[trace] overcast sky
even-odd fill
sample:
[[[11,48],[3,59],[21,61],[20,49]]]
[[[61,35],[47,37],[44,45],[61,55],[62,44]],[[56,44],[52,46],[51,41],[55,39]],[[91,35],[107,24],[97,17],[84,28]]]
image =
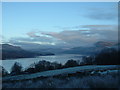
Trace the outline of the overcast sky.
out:
[[[48,3],[38,2],[20,2],[16,3],[10,2],[4,2],[2,6],[3,31],[2,36],[4,41],[2,42],[7,42],[15,45],[26,46],[30,45],[34,47],[37,45],[48,46],[52,46],[61,47],[59,46],[68,47],[73,47],[85,45],[91,45],[96,42],[99,41],[116,41],[118,37],[117,23],[118,15],[117,17],[118,11],[118,3],[116,2],[102,2],[104,3],[97,2],[99,3],[89,2],[60,2],[57,3],[53,2]]]

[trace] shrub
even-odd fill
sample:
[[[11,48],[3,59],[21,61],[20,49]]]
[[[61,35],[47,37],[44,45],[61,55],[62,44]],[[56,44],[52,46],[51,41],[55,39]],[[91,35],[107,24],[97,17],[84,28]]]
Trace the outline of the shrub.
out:
[[[82,63],[81,61],[80,65],[93,65],[94,63],[94,56],[83,56],[82,59]]]
[[[76,62],[78,61],[73,60],[69,60],[65,63],[64,67],[72,67],[80,65]]]
[[[3,77],[8,75],[9,74],[7,70],[3,67],[1,65],[2,69],[2,75]]]
[[[9,74],[13,75],[17,75],[22,73],[22,65],[20,63],[16,62],[15,62],[11,69],[11,73]]]
[[[39,72],[48,70],[50,65],[50,62],[43,60],[44,61],[39,61],[39,62],[35,64],[35,72]]]
[[[51,70],[59,69],[62,68],[62,64],[60,64],[56,62],[51,63],[51,62],[43,60],[44,61],[40,61],[37,63],[35,63],[29,66],[25,71],[25,72],[32,73],[44,71]]]
[[[31,68],[28,68],[23,72],[28,73],[35,73],[35,68],[29,67]]]
[[[3,89],[6,88],[57,88],[55,89],[60,88],[67,88],[65,89],[69,88],[73,89],[74,88],[78,88],[83,89],[81,88],[85,89],[84,88],[86,89],[87,88],[91,90],[99,88],[107,88],[105,89],[114,88],[115,90],[119,90],[120,89],[119,80],[119,75],[116,74],[116,77],[110,76],[112,75],[99,76],[93,75],[95,76],[85,76],[81,78],[80,76],[80,78],[75,76],[65,78],[65,79],[56,78],[52,77],[50,77],[43,79],[39,79],[35,80],[35,81],[31,79],[31,80],[20,81],[12,82],[6,82],[2,84]]]
[[[53,69],[61,69],[62,68],[62,64],[56,63],[58,62],[55,62],[51,63],[50,67],[53,67]]]

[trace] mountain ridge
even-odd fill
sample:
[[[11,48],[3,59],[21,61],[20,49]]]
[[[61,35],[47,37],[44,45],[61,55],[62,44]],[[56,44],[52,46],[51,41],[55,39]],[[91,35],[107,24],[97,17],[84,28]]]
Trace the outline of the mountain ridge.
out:
[[[0,51],[3,51],[1,52],[0,53],[2,56],[0,56],[0,59],[5,60],[6,59],[10,59],[23,58],[30,58],[38,56],[46,55],[46,54],[39,53],[25,50],[18,46],[14,46],[9,44],[1,44],[0,46],[2,46],[1,50]],[[49,53],[47,55],[53,55],[55,54]]]

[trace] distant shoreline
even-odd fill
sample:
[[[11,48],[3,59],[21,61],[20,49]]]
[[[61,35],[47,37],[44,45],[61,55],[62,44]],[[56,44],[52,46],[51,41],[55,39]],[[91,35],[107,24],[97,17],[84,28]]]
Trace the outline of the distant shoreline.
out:
[[[7,59],[11,60],[15,60],[13,59],[17,60],[15,59],[27,58],[35,58],[41,56],[52,56],[56,54],[50,54],[48,55],[42,55],[30,57],[22,57],[16,58],[12,58],[0,59],[3,60],[9,60]]]

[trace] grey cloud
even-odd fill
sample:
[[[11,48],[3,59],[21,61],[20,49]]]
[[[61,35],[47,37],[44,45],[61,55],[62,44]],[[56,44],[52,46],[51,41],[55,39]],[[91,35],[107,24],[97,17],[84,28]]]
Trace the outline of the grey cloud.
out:
[[[33,41],[46,42],[53,42],[53,38],[44,36],[39,34],[41,33],[39,32],[31,31],[33,32],[29,32],[26,34],[30,37],[27,39],[30,39],[26,41]],[[22,38],[25,40],[27,38]]]
[[[75,30],[63,31],[58,33],[52,32],[48,33],[44,33],[42,34],[48,35],[63,41],[74,46],[86,45],[90,45],[98,41],[103,40],[117,40],[118,36],[117,31],[118,33],[117,26],[107,25],[85,25],[87,26],[83,26],[83,28],[89,28],[86,30]]]
[[[118,33],[117,26],[111,25],[87,25],[80,27],[82,28],[86,28],[86,30],[81,29],[75,30],[65,30],[61,32],[33,32],[29,33],[29,37],[23,38],[11,38],[9,42],[14,44],[24,46],[25,48],[42,47],[42,48],[47,47],[45,48],[52,47],[67,47],[71,48],[69,47],[85,46],[93,45],[95,42],[103,40],[104,41],[117,41],[118,37]]]
[[[24,49],[28,49],[26,50],[35,49],[41,49],[54,48],[67,48],[71,46],[72,45],[67,44],[60,40],[57,40],[57,43],[55,40],[55,45],[48,44],[44,44],[34,43],[34,41],[32,41],[27,38],[18,38],[20,39],[16,38],[13,38],[8,41],[10,42],[6,42],[14,45],[16,45],[20,46]],[[24,42],[24,40],[25,40],[25,41]],[[48,40],[48,42],[49,42],[49,41]]]
[[[54,41],[52,40],[54,39],[43,36],[38,37],[32,38],[28,37],[24,38],[26,37],[22,38],[23,37],[16,38],[12,38],[8,41],[14,41],[21,42],[34,43],[39,42],[44,43],[48,42],[46,43],[52,43]]]
[[[99,33],[97,34],[102,35],[100,36],[105,38],[103,39],[109,40],[107,39],[116,40],[118,39],[118,26],[116,25],[87,25],[83,27],[88,28],[89,28],[91,32],[91,34]]]
[[[36,32],[32,31],[33,32],[29,32],[26,34],[30,37],[39,37],[37,34],[36,36]]]
[[[23,47],[23,48],[37,48],[40,47],[40,48],[45,48],[46,47],[47,48],[55,46],[54,47],[57,47],[58,46],[58,47],[63,45],[64,46],[64,45],[63,45],[64,44],[64,42],[62,42],[61,40],[58,40],[59,39],[53,38],[53,37],[49,37],[48,35],[47,36],[42,34],[42,33],[39,32],[29,32],[27,33],[28,37],[14,37],[14,38],[12,38],[9,40],[9,42],[6,43],[9,43]],[[60,43],[63,43],[63,44]]]
[[[113,20],[117,19],[118,15],[118,9],[116,8],[106,8],[108,9],[104,8],[98,8],[94,9],[87,9],[89,10],[87,15],[84,15],[87,17],[91,19],[100,20]]]
[[[18,40],[14,41],[15,40],[10,40],[8,43],[15,45],[17,45],[23,48],[24,49],[31,49],[42,48],[46,48],[47,47],[48,48],[52,46],[50,45],[43,45],[31,42],[19,42]]]
[[[77,30],[77,31],[64,31],[59,33],[46,33],[46,35],[49,35],[55,38],[59,39],[65,42],[65,43],[70,44],[71,46],[81,46],[81,45],[84,45],[88,43],[90,44],[90,42],[93,42],[94,40],[93,36],[91,36],[91,38],[88,36],[82,33],[82,34],[80,30]],[[92,37],[93,39],[91,39]]]

